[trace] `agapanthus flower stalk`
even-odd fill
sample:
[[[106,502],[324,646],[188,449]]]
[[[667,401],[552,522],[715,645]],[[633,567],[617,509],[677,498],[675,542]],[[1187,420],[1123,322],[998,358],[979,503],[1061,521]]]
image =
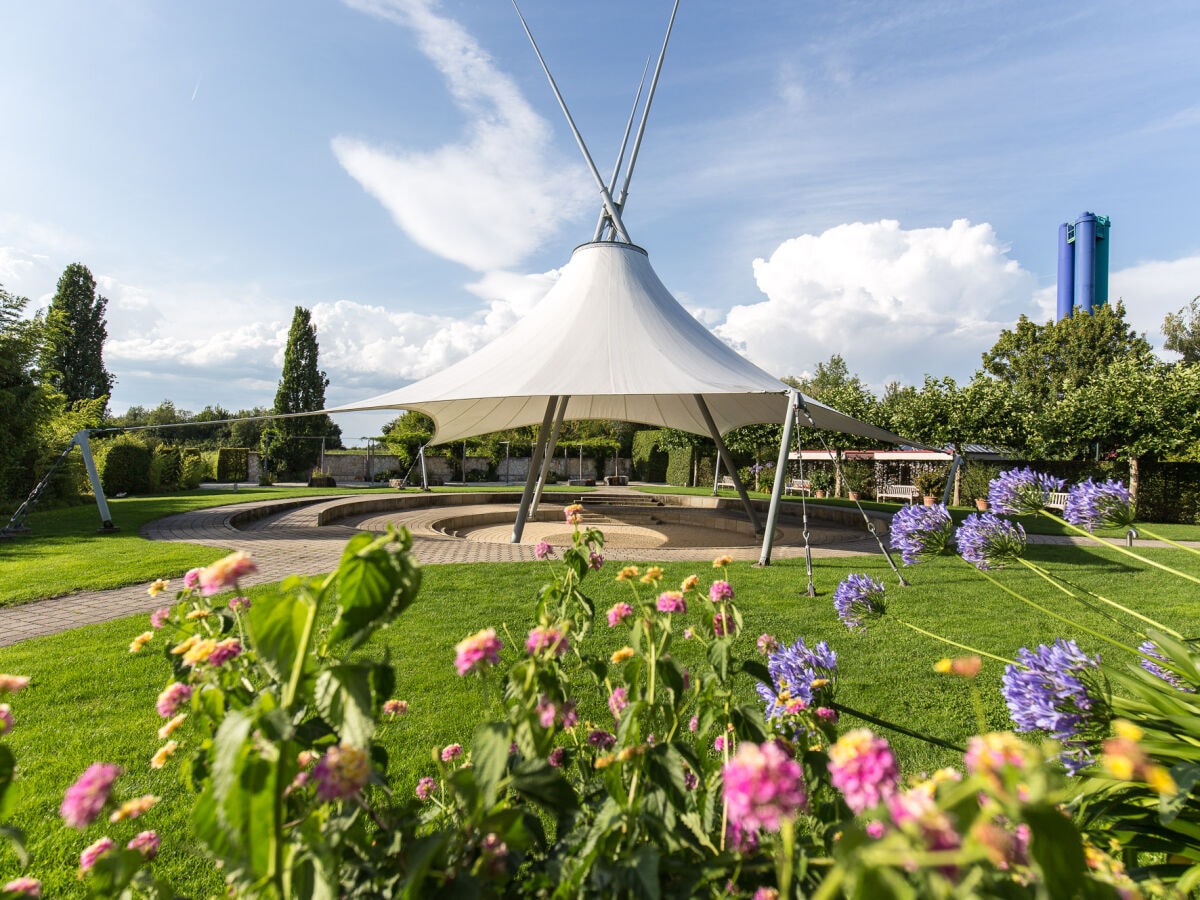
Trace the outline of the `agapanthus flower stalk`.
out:
[[[990,507],[994,512],[1014,515],[1038,513],[1044,509],[1050,493],[1060,492],[1065,484],[1064,479],[1033,471],[1029,466],[1022,469],[1015,468],[1004,472],[990,482],[988,498]]]
[[[1092,532],[1097,527],[1123,527],[1131,525],[1134,520],[1134,512],[1131,502],[1130,493],[1122,482],[1110,480],[1098,484],[1090,478],[1070,488],[1062,516],[1069,522]]]
[[[980,569],[1003,568],[1006,564],[1019,559],[1026,550],[1026,533],[1021,525],[999,517],[989,512],[969,514],[955,533],[956,544],[963,558]]]
[[[1068,771],[1074,773],[1092,762],[1094,747],[1107,728],[1110,715],[1106,686],[1100,668],[1100,658],[1087,656],[1074,641],[1060,638],[1051,645],[1039,645],[1036,650],[1020,649],[1016,663],[1007,667],[1002,678],[1002,692],[1017,732],[1046,731],[1065,746],[1061,758]]]
[[[865,619],[881,617],[886,610],[885,589],[884,584],[864,574],[853,574],[846,577],[835,590],[833,600],[835,609],[842,622],[852,631],[863,628]]]
[[[914,505],[904,506],[893,516],[889,531],[890,546],[901,553],[902,561],[906,564],[914,564],[924,559],[938,555],[946,550],[953,536],[954,526],[948,510],[942,503],[927,507]]]

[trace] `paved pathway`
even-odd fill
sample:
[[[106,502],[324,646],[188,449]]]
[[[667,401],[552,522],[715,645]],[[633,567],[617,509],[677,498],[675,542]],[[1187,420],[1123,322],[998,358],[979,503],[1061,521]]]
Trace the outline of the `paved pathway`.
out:
[[[347,540],[358,531],[385,532],[388,523],[403,524],[413,533],[415,555],[423,565],[469,562],[533,561],[539,526],[563,534],[562,526],[530,523],[519,546],[499,540],[472,540],[446,533],[436,526],[450,517],[471,517],[482,513],[503,514],[515,519],[516,504],[439,505],[407,510],[365,512],[321,524],[338,506],[361,496],[271,501],[218,507],[171,516],[146,525],[141,534],[151,540],[179,541],[251,553],[259,571],[245,580],[246,585],[277,581],[291,574],[318,574],[334,570]],[[0,610],[0,646],[151,610],[164,604],[162,598],[149,597],[145,583],[111,590],[85,591]],[[709,560],[725,552],[738,561],[757,561],[760,553],[760,540],[728,530],[699,529],[689,535],[687,525],[661,526],[672,531],[676,542],[693,544],[649,549],[610,544],[606,551],[609,558],[633,561]],[[879,552],[869,534],[813,519],[811,536],[814,556],[845,556]],[[784,521],[772,553],[776,560],[804,555],[800,528]],[[1061,536],[1030,535],[1031,543],[1088,543],[1087,539]],[[692,509],[688,513],[701,523],[728,515],[716,510]],[[695,537],[710,539],[715,532],[721,540],[718,546],[697,545]],[[553,495],[543,503],[548,507],[560,505],[566,498]],[[1158,541],[1138,540],[1138,547],[1167,546]]]
[[[469,562],[533,561],[535,535],[531,524],[521,544],[459,538],[435,529],[435,524],[451,515],[462,516],[482,512],[516,514],[516,504],[429,507],[413,510],[367,513],[320,525],[321,515],[352,498],[342,497],[307,500],[284,500],[217,507],[170,516],[144,526],[142,535],[151,540],[178,541],[252,553],[259,571],[242,582],[247,585],[277,581],[291,574],[320,574],[335,569],[346,542],[357,530],[383,532],[389,522],[407,526],[414,535],[413,551],[423,565]],[[149,597],[146,583],[110,590],[76,592],[65,596],[0,609],[0,646],[152,610],[163,604],[163,597]],[[739,560],[758,560],[761,543],[729,532],[729,540],[721,547],[660,547],[652,549],[609,547],[609,558],[634,561],[708,560],[724,552]],[[814,556],[831,556],[878,551],[868,534],[817,522],[813,526]],[[804,554],[798,529],[787,524],[772,553],[778,559]],[[564,501],[555,495],[543,501],[543,507],[555,507]],[[697,518],[718,514],[714,511],[696,509]]]

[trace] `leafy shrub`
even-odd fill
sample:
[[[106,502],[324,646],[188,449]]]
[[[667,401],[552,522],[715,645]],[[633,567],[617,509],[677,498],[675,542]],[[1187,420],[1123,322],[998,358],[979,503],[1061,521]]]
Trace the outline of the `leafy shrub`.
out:
[[[151,468],[152,460],[150,451],[141,444],[130,439],[122,437],[115,440],[109,445],[101,461],[97,460],[102,488],[107,496],[114,496],[120,494],[145,494],[151,490]]]
[[[160,444],[152,453],[150,473],[150,491],[155,492],[166,492],[179,490],[183,473],[182,456],[180,450],[176,447]]]
[[[197,450],[188,448],[181,451],[181,471],[179,483],[180,488],[186,490],[193,490],[203,481],[211,477],[205,455]]]
[[[220,448],[217,452],[215,480],[219,482],[238,482],[247,481],[249,477],[249,456],[250,450],[246,448]]]

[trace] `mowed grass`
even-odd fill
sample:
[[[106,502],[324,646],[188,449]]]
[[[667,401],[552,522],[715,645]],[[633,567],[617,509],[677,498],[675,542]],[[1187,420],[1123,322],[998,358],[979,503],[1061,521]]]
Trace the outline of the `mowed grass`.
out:
[[[144,615],[0,649],[0,671],[31,676],[30,687],[10,699],[17,725],[7,739],[17,755],[19,796],[11,820],[28,832],[34,857],[31,873],[47,882],[47,896],[79,896],[74,874],[80,850],[105,832],[124,842],[141,828],[155,828],[164,836],[159,870],[190,897],[220,893],[220,877],[196,846],[188,828],[191,796],[177,784],[177,762],[155,772],[147,764],[158,745],[155,698],[170,676],[161,636],[138,656],[127,654],[128,641],[147,627]],[[1011,727],[998,688],[1003,665],[987,659],[976,683],[933,673],[934,662],[957,651],[898,624],[901,620],[1008,659],[1022,647],[1068,635],[1112,666],[1128,665],[1133,658],[1034,610],[995,587],[962,562],[948,557],[902,570],[912,586],[900,588],[881,556],[815,560],[816,599],[807,597],[803,560],[782,560],[763,570],[738,562],[728,572],[746,621],[738,655],[753,656],[758,635],[769,631],[784,642],[828,640],[840,655],[839,701],[846,706],[959,745],[978,730]],[[486,683],[457,677],[452,664],[454,643],[483,627],[496,627],[505,643],[504,661],[516,660],[532,617],[537,589],[548,577],[547,563],[430,566],[425,569],[421,595],[410,610],[362,651],[378,659],[387,652],[397,669],[397,697],[410,701],[410,714],[384,725],[379,739],[389,751],[392,783],[399,795],[410,796],[419,776],[432,773],[432,754],[450,742],[469,744],[476,723],[497,713],[500,675]],[[1108,550],[1033,545],[1027,556],[1082,586],[1131,605],[1190,636],[1200,634],[1193,587],[1156,571],[1127,563]],[[63,791],[89,763],[99,760],[118,763],[128,772],[118,783],[121,798],[154,792],[164,800],[137,822],[92,826],[84,835],[63,828],[57,812]],[[865,572],[888,583],[888,615],[858,635],[849,633],[836,618],[830,599],[836,584],[850,572]],[[1105,633],[1135,644],[1139,638],[1054,591],[1029,571],[1015,567],[996,575],[1004,584]],[[629,595],[630,585],[613,580],[622,563],[612,559],[584,584],[596,603],[599,623],[584,645],[586,652],[607,655],[625,643],[627,631],[604,626],[603,610]],[[962,763],[960,756],[917,739],[880,729],[892,742],[907,773]],[[579,697],[583,720],[612,724],[601,694],[582,690]],[[694,571],[707,581],[716,575],[706,563],[665,564],[664,585],[673,586]],[[1151,551],[1152,558],[1187,571],[1198,571],[1194,557],[1182,551]],[[697,642],[677,640],[673,653],[688,666],[701,666],[704,650]],[[0,850],[0,884],[17,873],[15,856]],[[970,691],[979,689],[985,721],[977,722]],[[683,617],[692,621],[711,613],[701,601]],[[755,698],[752,681],[744,677],[739,690],[747,701]],[[863,724],[850,715],[842,716],[843,730]]]

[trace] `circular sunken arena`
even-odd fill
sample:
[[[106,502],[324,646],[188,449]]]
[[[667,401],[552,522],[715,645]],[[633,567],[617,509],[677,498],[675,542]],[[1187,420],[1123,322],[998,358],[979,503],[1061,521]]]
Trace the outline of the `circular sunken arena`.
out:
[[[453,553],[452,545],[459,544],[464,559],[478,556],[470,547],[507,547],[524,557],[542,540],[560,548],[572,544],[573,527],[564,520],[563,508],[574,501],[583,505],[583,526],[602,530],[607,552],[631,558],[651,558],[656,554],[701,557],[730,550],[736,558],[757,558],[763,538],[756,535],[739,500],[690,495],[653,495],[627,489],[568,494],[555,492],[543,496],[538,513],[527,521],[519,546],[510,542],[518,508],[513,493],[410,493],[337,505],[331,504],[321,516],[321,524],[336,524],[379,533],[391,525],[408,527],[418,544],[436,544],[443,553]],[[809,541],[819,555],[872,552],[877,548],[857,510],[809,504]],[[783,557],[804,552],[804,529],[800,504],[793,501],[783,504],[775,532],[773,552]],[[765,522],[767,511],[765,501],[754,501],[761,522]]]

